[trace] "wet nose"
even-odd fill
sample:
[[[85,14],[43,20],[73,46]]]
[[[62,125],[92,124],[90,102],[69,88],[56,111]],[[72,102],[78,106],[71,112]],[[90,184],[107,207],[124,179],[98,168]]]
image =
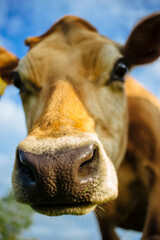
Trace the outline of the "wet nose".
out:
[[[66,196],[69,192],[74,194],[83,191],[90,188],[93,178],[97,175],[98,169],[98,150],[92,145],[74,149],[69,151],[53,153],[47,153],[37,154],[28,152],[18,149],[17,151],[16,168],[18,173],[17,177],[23,187],[29,196],[35,195],[37,194],[41,198],[45,198],[46,193],[48,198],[48,196],[53,197],[60,194]]]

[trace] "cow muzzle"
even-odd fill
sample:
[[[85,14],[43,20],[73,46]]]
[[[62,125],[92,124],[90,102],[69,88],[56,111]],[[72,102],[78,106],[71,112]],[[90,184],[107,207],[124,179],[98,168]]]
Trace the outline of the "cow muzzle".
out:
[[[17,148],[16,159],[12,179],[15,198],[20,202],[29,204],[36,211],[46,215],[51,215],[74,214],[78,215],[85,214],[94,209],[97,205],[103,201],[107,201],[116,197],[117,195],[117,181],[115,171],[107,161],[103,160],[102,153],[96,143],[90,143],[82,146],[73,148],[69,147],[60,149],[56,151],[43,151],[39,154],[32,151],[27,151],[20,146]]]

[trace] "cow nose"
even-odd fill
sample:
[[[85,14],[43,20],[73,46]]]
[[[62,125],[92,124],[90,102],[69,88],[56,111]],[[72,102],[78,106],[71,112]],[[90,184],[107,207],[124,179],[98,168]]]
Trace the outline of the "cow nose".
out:
[[[39,155],[34,153],[26,152],[22,150],[18,149],[17,154],[17,164],[19,175],[20,180],[24,188],[32,195],[32,192],[39,194],[43,192],[44,193],[45,191],[52,192],[52,196],[59,192],[64,192],[70,190],[70,192],[79,192],[81,188],[81,185],[86,185],[84,189],[88,189],[88,183],[90,185],[94,176],[97,174],[98,164],[97,165],[98,154],[97,150],[91,144],[90,146],[74,149],[70,151],[64,152],[59,152],[52,154],[43,153]]]

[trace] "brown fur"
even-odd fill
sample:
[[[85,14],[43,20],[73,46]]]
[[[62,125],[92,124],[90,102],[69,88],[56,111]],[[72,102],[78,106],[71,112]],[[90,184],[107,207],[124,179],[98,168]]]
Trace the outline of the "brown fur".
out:
[[[126,79],[126,88],[120,79],[115,79],[114,67],[118,59],[126,56],[130,69],[134,66],[152,62],[160,56],[160,14],[156,13],[141,21],[132,32],[124,47],[98,34],[90,24],[76,17],[68,16],[59,21],[43,35],[39,37],[28,38],[25,43],[30,46],[30,51],[20,62],[17,69],[25,86],[25,90],[21,93],[28,129],[28,136],[19,144],[12,178],[16,199],[28,204],[41,213],[50,215],[73,214],[85,214],[92,210],[98,205],[97,213],[103,238],[113,240],[118,239],[112,227],[116,225],[126,228],[131,228],[137,230],[143,230],[143,240],[160,239],[160,221],[158,213],[159,180],[160,176],[158,155],[159,151],[159,104],[157,100],[134,80],[130,78]],[[40,184],[33,189],[18,183],[31,175],[33,182],[37,173]],[[117,196],[117,180],[115,168],[118,170],[119,188],[119,195],[116,201],[112,202]],[[54,189],[61,189],[63,193],[63,200],[59,191]],[[73,161],[70,165],[70,157],[74,153]],[[106,214],[98,214],[103,209]],[[44,189],[48,190],[42,195]],[[79,199],[88,199],[83,200],[79,203]],[[111,202],[101,207],[106,202]]]
[[[54,95],[50,97],[48,102],[47,100],[47,105],[44,110],[38,121],[35,125],[33,130],[31,131],[30,135],[38,139],[39,138],[53,137],[56,138],[68,135],[76,134],[84,132],[94,132],[94,124],[93,119],[89,117],[81,102],[78,98],[72,86],[67,82],[62,80],[58,82],[54,87],[53,85],[54,91]],[[66,102],[68,110],[66,113]]]
[[[160,239],[159,196],[160,192],[159,188],[160,184],[160,164],[159,160],[160,146],[159,132],[160,132],[160,102],[142,86],[130,77],[126,82],[126,87],[128,100],[129,114],[129,125],[128,146],[125,158],[120,167],[118,172],[119,186],[119,194],[117,200],[109,206],[103,206],[106,215],[102,217],[104,213],[99,217],[100,221],[99,221],[103,234],[103,239],[107,239],[108,233],[111,235],[109,239],[113,240],[117,239],[112,227],[116,225],[128,229],[132,229],[143,232],[142,239],[153,239],[149,237],[157,237],[154,239]],[[107,223],[108,227],[106,229],[105,227]]]

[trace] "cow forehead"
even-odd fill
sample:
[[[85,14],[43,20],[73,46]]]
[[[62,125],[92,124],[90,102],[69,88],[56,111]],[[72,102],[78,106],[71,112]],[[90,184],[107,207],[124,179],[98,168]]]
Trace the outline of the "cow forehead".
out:
[[[93,32],[97,32],[96,28],[93,26],[88,22],[87,21],[76,16],[66,15],[68,16],[65,16],[59,20],[46,32],[42,35],[39,37],[43,38],[49,35],[54,32],[58,31],[58,30],[62,31],[65,36],[71,29],[80,28],[86,29]]]
[[[49,30],[42,35],[37,37],[30,37],[25,40],[26,45],[30,46],[31,47],[35,45],[35,43],[42,41],[43,39],[52,34],[57,32],[61,32],[63,35],[68,36],[71,31],[72,30],[76,31],[77,30],[86,29],[93,32],[97,32],[95,28],[90,24],[86,21],[78,17],[74,16],[65,16],[54,24]]]
[[[119,57],[121,57],[121,48],[116,44],[107,38],[105,38],[97,33],[89,30],[84,29],[84,31],[78,28],[76,34],[76,31],[71,32],[69,37],[58,32],[54,32],[46,37],[39,43],[31,49],[25,57],[20,61],[18,69],[22,75],[22,79],[28,79],[35,84],[39,86],[48,78],[53,78],[58,77],[62,79],[66,78],[66,76],[70,76],[70,78],[74,78],[75,74],[78,79],[82,76],[89,80],[93,81],[99,77],[101,73],[106,74],[110,73],[114,64]],[[77,76],[78,72],[81,76]],[[48,73],[51,76],[47,76]]]

